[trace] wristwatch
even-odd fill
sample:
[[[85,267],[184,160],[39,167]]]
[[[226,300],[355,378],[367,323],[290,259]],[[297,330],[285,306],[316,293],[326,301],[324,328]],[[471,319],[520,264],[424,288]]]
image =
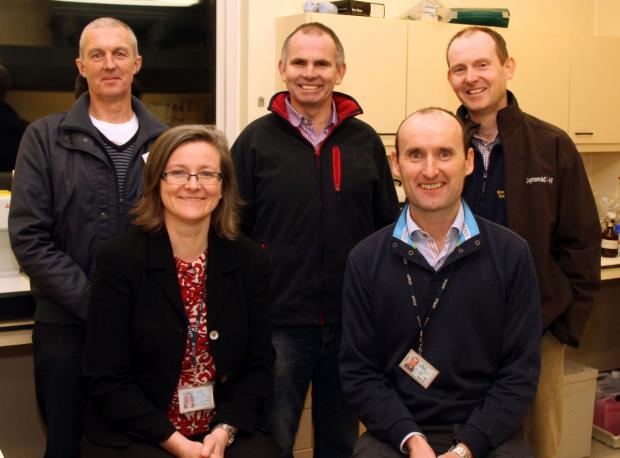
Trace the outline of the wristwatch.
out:
[[[465,448],[459,444],[459,445],[454,446],[449,449],[449,452],[453,452],[461,458],[473,458],[470,452]]]
[[[227,447],[228,447],[233,443],[235,438],[236,432],[235,428],[230,425],[223,423],[218,423],[215,427],[214,429],[220,428],[225,430],[227,432],[228,436],[228,440],[226,446]]]

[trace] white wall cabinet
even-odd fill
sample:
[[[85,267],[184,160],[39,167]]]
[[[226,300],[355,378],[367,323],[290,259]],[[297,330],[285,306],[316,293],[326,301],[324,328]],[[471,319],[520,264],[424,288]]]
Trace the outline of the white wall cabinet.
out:
[[[359,118],[370,124],[378,133],[394,133],[405,115],[406,101],[407,21],[377,19],[361,17],[310,13],[279,18],[276,22],[276,36],[277,56],[284,40],[297,26],[307,22],[319,21],[333,29],[337,34],[344,46],[347,71],[341,84],[334,89],[345,93],[357,99],[365,113]],[[285,90],[284,84],[277,74],[277,90]]]
[[[581,152],[593,152],[620,151],[620,82],[618,78],[620,71],[620,37],[597,37],[580,35],[572,37],[571,44],[571,69],[570,90],[569,133]]]
[[[566,131],[568,126],[569,91],[570,73],[570,45],[568,36],[558,33],[552,33],[507,29],[498,29],[507,42],[509,53],[516,60],[516,69],[514,78],[508,82],[508,86],[514,93],[522,110],[545,121],[549,122]]]
[[[287,34],[303,22],[320,21],[334,29],[341,39],[345,48],[348,69],[343,82],[337,89],[350,94],[359,101],[365,112],[362,118],[383,134],[393,134],[402,119],[409,113],[426,106],[438,106],[454,110],[460,105],[447,80],[446,48],[450,38],[464,25],[320,14],[313,13],[284,17],[277,20],[276,43],[280,46]],[[570,134],[581,152],[601,152],[620,151],[620,84],[616,80],[620,70],[620,37],[597,37],[581,34],[572,37],[564,33],[502,28],[498,30],[507,41],[509,52],[516,60],[516,74],[507,86],[514,92],[523,110],[565,130]],[[285,88],[281,81],[278,89]]]
[[[455,111],[460,103],[454,94],[447,80],[447,65],[445,55],[446,46],[452,36],[463,27],[451,24],[426,22],[408,21],[407,97],[407,113],[411,113],[419,109],[429,106],[436,106]]]

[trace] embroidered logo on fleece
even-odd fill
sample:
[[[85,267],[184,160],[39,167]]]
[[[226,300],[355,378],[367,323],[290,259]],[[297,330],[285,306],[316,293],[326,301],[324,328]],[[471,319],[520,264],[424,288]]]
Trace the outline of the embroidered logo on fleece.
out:
[[[553,184],[554,180],[554,177],[544,176],[540,176],[536,177],[533,177],[525,178],[525,184],[541,183],[546,184]]]

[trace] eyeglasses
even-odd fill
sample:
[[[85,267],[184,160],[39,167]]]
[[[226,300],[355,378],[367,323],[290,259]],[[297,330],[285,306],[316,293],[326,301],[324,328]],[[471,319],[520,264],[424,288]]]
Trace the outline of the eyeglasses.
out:
[[[202,171],[196,174],[191,174],[183,170],[173,170],[171,171],[162,173],[161,178],[172,185],[180,185],[185,184],[190,181],[191,177],[195,177],[200,184],[205,185],[211,185],[219,183],[223,179],[223,175],[221,172],[207,171]]]

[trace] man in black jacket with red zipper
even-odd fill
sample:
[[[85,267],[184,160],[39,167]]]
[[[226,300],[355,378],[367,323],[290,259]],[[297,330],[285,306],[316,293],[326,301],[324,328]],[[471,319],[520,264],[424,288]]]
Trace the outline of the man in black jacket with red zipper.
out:
[[[354,117],[363,112],[356,101],[347,95],[333,92],[334,86],[341,82],[346,70],[342,44],[333,31],[318,22],[299,26],[284,42],[278,70],[289,91],[275,94],[269,105],[270,113],[248,125],[232,147],[242,197],[246,204],[242,213],[242,229],[260,244],[269,254],[272,287],[274,294],[272,305],[273,342],[276,352],[274,395],[269,408],[272,432],[287,458],[292,456],[292,448],[308,385],[312,382],[315,457],[349,457],[358,432],[357,420],[342,395],[338,373],[341,333],[341,300],[343,276],[349,251],[362,239],[395,219],[398,213],[398,204],[383,144],[373,128]]]

